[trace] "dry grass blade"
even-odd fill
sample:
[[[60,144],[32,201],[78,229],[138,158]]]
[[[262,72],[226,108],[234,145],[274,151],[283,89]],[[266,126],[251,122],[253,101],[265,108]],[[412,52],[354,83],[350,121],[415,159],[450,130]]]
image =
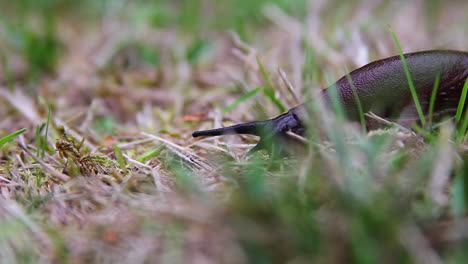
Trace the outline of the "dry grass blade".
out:
[[[419,263],[436,264],[441,264],[445,262],[441,258],[434,250],[431,246],[429,241],[424,235],[424,234],[418,227],[411,224],[407,224],[400,232],[400,238],[404,244],[408,247],[409,251],[415,256]]]
[[[23,116],[27,118],[32,124],[37,125],[41,122],[40,116],[35,107],[35,104],[32,99],[28,97],[18,89],[13,93],[2,87],[0,87],[0,95],[8,101],[11,105],[15,107],[16,110],[23,114]]]
[[[288,79],[285,72],[280,68],[277,69],[277,70],[282,80],[288,89],[291,95],[293,96],[295,105],[299,105],[301,103],[302,103],[296,91],[291,83]]]
[[[290,131],[287,131],[286,134],[291,138],[303,144],[308,144],[308,140],[305,138],[297,134]]]
[[[198,155],[192,152],[187,148],[178,145],[168,140],[162,138],[158,136],[149,134],[144,132],[140,133],[145,136],[158,141],[166,144],[167,148],[169,149],[178,156],[182,158],[182,159],[195,166],[196,168],[201,169],[208,171],[212,170],[213,168],[209,161]]]
[[[411,130],[397,123],[390,121],[379,116],[371,112],[365,113],[366,114],[364,115],[368,117],[379,122],[380,123],[393,126],[398,128],[404,131],[411,132]]]
[[[53,177],[64,182],[66,182],[70,180],[70,177],[60,172],[51,166],[47,163],[42,160],[34,154],[26,147],[22,144],[19,144],[20,148],[22,148],[25,152],[45,169],[45,171],[49,172]]]

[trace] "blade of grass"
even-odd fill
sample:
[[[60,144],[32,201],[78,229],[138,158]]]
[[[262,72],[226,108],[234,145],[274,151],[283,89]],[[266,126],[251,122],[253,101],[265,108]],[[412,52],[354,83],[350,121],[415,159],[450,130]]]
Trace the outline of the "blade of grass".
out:
[[[236,107],[241,103],[247,100],[252,97],[256,94],[264,89],[263,87],[259,87],[255,89],[248,92],[241,96],[231,104],[222,109],[222,113],[225,114],[229,112]]]
[[[158,155],[163,150],[164,144],[159,144],[156,148],[152,149],[148,151],[147,151],[135,159],[139,162],[143,163],[149,159],[154,157]]]
[[[336,116],[339,121],[344,121],[345,117],[345,114],[341,100],[339,98],[338,92],[337,88],[335,84],[332,84],[327,90],[328,94],[330,98],[332,109]],[[331,83],[329,76],[326,76],[328,83]]]
[[[2,138],[0,138],[0,148],[1,148],[7,143],[17,136],[25,132],[27,130],[25,129],[21,129],[6,136]]]
[[[363,110],[362,105],[355,86],[353,81],[349,73],[348,69],[345,68],[346,76],[347,79],[351,86],[354,98],[355,98],[356,104],[358,108],[359,116],[360,121],[362,129],[364,134],[366,134],[366,124]]]
[[[456,139],[457,144],[461,143],[462,141],[465,137],[466,131],[468,128],[468,110],[466,111],[465,112],[465,118],[463,118],[463,122],[460,128],[460,129],[456,130],[458,131],[457,141]],[[466,82],[465,85],[466,87]]]
[[[286,111],[286,107],[281,103],[281,101],[276,98],[274,91],[274,87],[271,80],[262,63],[259,57],[257,55],[257,62],[260,70],[265,81],[267,85],[267,87],[263,90],[265,94],[276,106],[281,113],[285,112]]]
[[[318,79],[320,75],[319,72],[319,66],[317,62],[317,57],[316,52],[313,47],[307,39],[308,38],[303,38],[302,40],[302,44],[304,48],[304,67],[302,71],[302,76],[304,80],[304,82],[308,83],[312,83],[314,81],[319,81]]]
[[[468,79],[467,79],[464,84],[461,96],[459,102],[456,114],[455,119],[456,124],[458,124],[461,118],[464,108],[467,94],[468,90]]]
[[[466,130],[467,132],[468,124],[468,111],[466,111],[465,114],[465,116],[461,126],[458,132],[457,141],[456,139],[457,144],[461,142],[465,136]]]
[[[440,82],[440,78],[441,72],[439,71],[436,76],[433,89],[431,95],[429,107],[429,113],[428,111],[429,119],[428,123],[429,131],[433,130],[432,129],[432,117],[435,101],[436,97]]]
[[[65,182],[69,181],[71,177],[59,171],[49,164],[50,163],[45,162],[35,155],[25,146],[20,143],[19,145],[26,153],[28,155],[39,164],[43,167],[44,170],[48,172],[52,176]]]
[[[426,123],[426,122],[422,109],[421,105],[418,98],[414,84],[412,80],[410,72],[400,44],[398,39],[394,31],[390,28],[390,30],[391,34],[399,53],[400,57],[402,61],[406,77],[407,78],[412,97],[416,107],[417,112],[423,126],[424,127]]]
[[[44,124],[39,124],[41,125],[36,125],[35,137],[37,141],[36,156],[39,156],[40,154],[40,150],[42,145],[41,141],[42,142],[41,132]]]
[[[429,141],[427,142],[434,142],[437,138],[432,134],[416,124],[413,124],[412,129],[417,133],[421,135]]]
[[[464,119],[461,126],[457,131],[458,131],[458,134],[456,142],[459,143],[464,139],[466,132],[468,128],[468,108],[466,112],[465,110],[465,114]],[[468,78],[465,82],[463,89],[463,91],[464,91],[468,89]],[[465,95],[466,97],[466,92]],[[457,111],[458,113],[458,108]],[[462,100],[461,98],[460,100]]]
[[[45,154],[45,151],[48,147],[48,140],[47,142],[48,137],[49,127],[51,120],[51,113],[52,109],[51,105],[49,105],[48,110],[48,115],[45,129],[45,134],[43,139],[42,142],[40,157],[43,159]]]
[[[126,171],[126,163],[124,157],[122,153],[122,151],[117,144],[114,144],[113,147],[117,162],[121,170]]]

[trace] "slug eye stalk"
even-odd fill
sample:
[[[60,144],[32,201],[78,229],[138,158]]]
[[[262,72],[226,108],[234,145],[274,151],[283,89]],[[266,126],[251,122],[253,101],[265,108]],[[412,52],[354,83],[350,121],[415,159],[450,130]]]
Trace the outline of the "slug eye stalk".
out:
[[[207,130],[193,132],[192,135],[194,138],[204,136],[219,136],[223,135],[242,134],[250,134],[260,136],[261,132],[265,126],[271,122],[269,119],[264,121],[258,121],[240,124],[235,125],[227,127]]]

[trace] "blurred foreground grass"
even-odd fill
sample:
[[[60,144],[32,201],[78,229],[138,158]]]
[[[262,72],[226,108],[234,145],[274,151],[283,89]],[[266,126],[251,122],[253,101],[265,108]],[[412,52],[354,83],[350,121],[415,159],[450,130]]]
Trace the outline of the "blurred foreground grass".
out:
[[[347,71],[373,60],[398,54],[387,25],[396,32],[405,52],[441,48],[466,50],[468,5],[463,1],[338,1],[234,0],[122,1],[17,0],[0,2],[0,52],[2,56],[0,71],[0,138],[7,139],[0,149],[0,258],[3,263],[375,263],[464,263],[468,261],[467,241],[468,171],[465,141],[451,120],[439,125],[432,134],[420,135],[395,125],[364,134],[355,125],[342,122],[315,109],[311,114],[308,150],[286,158],[272,157],[263,152],[245,155],[255,142],[254,137],[234,136],[194,141],[189,134],[194,130],[265,118],[277,115],[282,107],[291,107],[311,97],[314,91],[327,86]],[[17,137],[16,143],[6,136],[25,127],[27,132]]]

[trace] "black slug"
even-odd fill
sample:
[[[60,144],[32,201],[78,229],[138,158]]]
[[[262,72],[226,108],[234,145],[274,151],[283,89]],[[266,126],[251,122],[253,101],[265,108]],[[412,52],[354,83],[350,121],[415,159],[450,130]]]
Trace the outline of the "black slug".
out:
[[[342,104],[347,116],[351,120],[359,120],[359,113],[355,94],[358,96],[363,112],[372,112],[384,118],[389,118],[401,116],[417,119],[417,114],[400,55],[387,58],[373,62],[353,71],[347,76],[342,77],[333,85],[337,90],[338,97]],[[404,54],[424,114],[428,112],[430,98],[437,74],[440,74],[440,82],[434,107],[434,114],[454,113],[457,108],[464,84],[468,77],[468,52],[456,51],[433,50]],[[303,135],[306,127],[307,113],[304,103],[291,109],[287,112],[274,118],[266,120],[246,123],[223,128],[193,132],[192,137],[209,136],[217,136],[231,134],[251,134],[260,136],[273,135],[284,137],[286,132],[290,131],[299,135]],[[320,97],[328,104],[330,103],[329,87],[321,92]],[[354,92],[351,84],[350,79],[356,88]]]

